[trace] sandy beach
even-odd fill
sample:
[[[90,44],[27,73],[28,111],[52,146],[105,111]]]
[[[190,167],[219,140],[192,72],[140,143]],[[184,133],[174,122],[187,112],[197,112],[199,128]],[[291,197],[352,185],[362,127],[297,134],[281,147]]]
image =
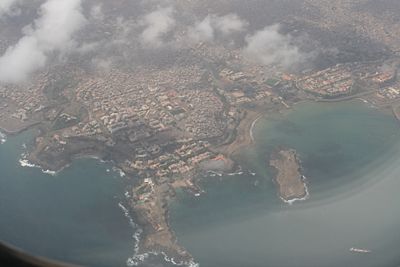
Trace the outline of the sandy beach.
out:
[[[252,127],[253,127],[256,120],[263,116],[264,112],[259,111],[245,110],[246,114],[242,119],[236,129],[236,138],[232,143],[218,147],[215,150],[223,154],[229,158],[238,154],[242,148],[251,145],[254,141],[251,132]]]

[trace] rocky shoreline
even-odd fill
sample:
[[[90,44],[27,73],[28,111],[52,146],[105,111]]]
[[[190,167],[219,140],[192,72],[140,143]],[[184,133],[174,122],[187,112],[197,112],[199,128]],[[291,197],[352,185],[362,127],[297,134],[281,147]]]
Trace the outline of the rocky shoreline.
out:
[[[135,222],[142,230],[138,246],[138,255],[143,255],[147,253],[161,253],[174,262],[189,265],[194,262],[192,256],[184,247],[180,246],[169,224],[169,205],[176,195],[176,190],[184,190],[196,197],[204,191],[197,184],[197,179],[201,173],[214,172],[220,174],[233,172],[238,165],[232,158],[239,153],[241,148],[248,146],[253,143],[251,131],[255,121],[266,112],[263,108],[259,108],[255,110],[244,110],[243,116],[238,123],[231,139],[222,146],[214,145],[209,148],[217,157],[203,161],[191,173],[179,174],[170,181],[164,183],[156,182],[134,171],[126,165],[124,152],[104,141],[97,140],[90,138],[61,138],[55,133],[52,138],[43,138],[43,130],[39,129],[39,134],[28,148],[29,152],[23,158],[21,163],[29,167],[37,167],[50,174],[55,175],[71,164],[75,159],[91,157],[103,161],[110,162],[124,173],[127,185],[129,196],[127,200],[129,211],[135,215]],[[149,191],[138,192],[144,188]],[[18,134],[20,131],[11,133]],[[28,126],[33,128],[35,125]]]
[[[119,157],[109,150],[105,144],[95,142],[91,144],[85,141],[86,147],[78,142],[74,144],[72,140],[68,141],[69,149],[59,150],[60,153],[48,154],[47,151],[50,144],[44,139],[37,137],[30,153],[25,156],[23,160],[27,162],[27,166],[40,168],[46,172],[54,175],[66,168],[76,159],[89,157],[104,161],[111,161],[113,165],[124,173],[127,184],[128,192],[127,200],[129,211],[135,215],[135,222],[142,230],[139,241],[138,250],[138,255],[143,255],[147,253],[162,254],[167,258],[181,265],[189,265],[194,262],[191,254],[183,247],[179,245],[174,233],[169,224],[169,205],[176,195],[176,190],[184,190],[195,197],[203,192],[200,186],[197,185],[195,178],[198,174],[208,170],[227,172],[236,166],[234,162],[227,158],[222,157],[214,160],[210,163],[206,163],[197,170],[176,178],[173,182],[159,184],[154,182],[150,178],[142,179],[132,185],[132,181],[136,180],[137,175],[123,163],[113,159],[114,155],[117,159]],[[217,169],[212,164],[221,161],[224,165],[221,169]],[[79,148],[79,153],[75,149],[73,148]]]
[[[142,179],[132,179],[139,176],[121,161],[117,149],[110,148],[105,142],[74,139],[67,139],[67,145],[70,150],[60,148],[59,152],[46,159],[41,157],[41,153],[50,143],[44,139],[37,137],[31,151],[27,158],[29,162],[43,169],[58,172],[70,164],[75,158],[92,157],[100,160],[111,161],[115,167],[120,169],[126,174],[126,178],[129,196],[127,200],[129,212],[135,215],[135,222],[142,230],[140,237],[138,249],[138,255],[149,253],[155,253],[162,254],[175,262],[188,263],[193,262],[193,257],[186,249],[179,244],[174,233],[169,224],[169,204],[173,200],[178,189],[182,189],[195,196],[203,191],[196,183],[196,178],[198,174],[210,167],[207,163],[204,168],[200,167],[189,173],[176,177],[169,183],[157,184],[150,180]],[[279,197],[285,202],[290,204],[296,201],[306,199],[309,195],[306,182],[301,170],[301,164],[298,154],[294,149],[280,148],[271,154],[268,164],[277,171],[274,180],[279,188]],[[230,171],[237,166],[233,159],[236,154],[240,153],[240,149],[253,143],[250,132],[255,120],[267,113],[261,109],[248,111],[238,124],[238,128],[235,137],[232,142],[223,146],[214,145],[209,149],[222,154],[220,158],[209,160],[225,162],[229,168],[221,170],[212,170],[222,174]],[[143,184],[149,190],[146,199],[139,199],[139,196],[143,196],[143,192],[137,192]]]
[[[123,148],[118,144],[109,143],[108,139],[102,140],[91,138],[64,138],[56,133],[51,137],[43,138],[43,132],[37,137],[27,158],[28,162],[49,172],[56,173],[72,163],[76,158],[92,157],[109,162],[126,174],[126,180],[129,193],[128,203],[130,212],[134,214],[138,224],[142,230],[138,251],[140,255],[150,252],[161,253],[177,262],[193,262],[193,258],[185,248],[179,245],[174,233],[169,224],[168,211],[170,201],[174,199],[177,189],[182,189],[193,195],[194,197],[202,193],[202,189],[196,184],[197,177],[203,172],[210,170],[219,174],[228,173],[237,166],[235,159],[242,149],[254,143],[251,130],[258,119],[270,112],[288,112],[288,107],[280,106],[268,110],[260,105],[249,109],[243,109],[243,115],[238,122],[228,143],[223,140],[211,146],[207,149],[218,157],[203,161],[194,168],[191,172],[183,174],[179,173],[175,175],[168,181],[152,181],[144,175],[133,170],[126,162],[127,157]],[[295,149],[282,149],[272,155],[269,165],[277,170],[277,174],[274,180],[279,187],[279,196],[285,202],[290,204],[296,201],[305,199],[309,196],[306,182],[301,173],[301,164]],[[138,193],[138,188],[145,184],[148,191]]]
[[[279,188],[279,195],[282,200],[287,203],[292,203],[297,200],[305,199],[309,195],[308,191],[307,186],[305,182],[305,177],[301,173],[301,168],[300,161],[298,157],[297,152],[293,149],[281,149],[278,151],[273,153],[269,162],[269,165],[274,168],[277,172],[274,179]]]

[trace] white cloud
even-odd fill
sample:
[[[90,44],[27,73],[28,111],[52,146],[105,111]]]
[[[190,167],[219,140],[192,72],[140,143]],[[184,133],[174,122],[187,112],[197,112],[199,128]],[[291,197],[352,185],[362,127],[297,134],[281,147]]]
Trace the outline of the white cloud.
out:
[[[290,35],[284,35],[279,32],[279,25],[271,25],[273,26],[268,26],[252,35],[246,38],[247,45],[244,49],[244,55],[252,60],[265,65],[274,65],[286,68],[296,67],[300,63],[304,61],[305,57],[299,50],[299,48],[292,43],[292,39]]]
[[[195,27],[189,29],[189,37],[194,40],[197,41],[211,41],[214,39],[215,31],[212,25],[211,24],[211,17],[207,16],[204,20],[195,25]]]
[[[13,9],[19,1],[20,0],[0,0],[0,17],[1,17],[6,14],[11,14],[9,13],[13,11]]]
[[[173,29],[176,23],[175,18],[174,20],[173,14],[174,10],[170,7],[166,8],[161,8],[148,14],[141,19],[140,24],[146,28],[143,31],[140,36],[140,39],[143,45],[146,46],[158,47],[162,45],[164,36]]]
[[[243,31],[247,27],[248,23],[235,14],[229,14],[224,16],[218,17],[214,17],[214,21],[216,29],[220,31],[221,33],[225,35],[229,35],[235,32],[239,32]]]
[[[81,12],[81,0],[70,0],[66,1],[60,0],[49,0],[40,7],[40,17],[31,24],[23,29],[24,36],[14,46],[10,46],[2,57],[0,57],[0,81],[14,83],[26,80],[33,72],[45,65],[48,55],[54,52],[63,52],[75,46],[73,35],[86,21]]]
[[[16,83],[27,79],[29,75],[35,70],[44,66],[47,58],[43,51],[39,47],[38,40],[31,36],[27,36],[22,39],[13,47],[8,49],[4,55],[0,59],[0,81],[12,83]]]
[[[199,41],[213,41],[215,38],[217,33],[219,33],[223,36],[228,36],[236,32],[240,32],[246,29],[248,23],[240,18],[235,14],[227,14],[229,15],[221,16],[213,15],[209,15],[200,22],[199,22],[193,27],[189,28],[189,36],[192,40]]]
[[[96,4],[98,5],[94,5],[90,10],[90,16],[96,20],[100,20],[98,21],[104,20],[105,17],[103,12],[103,8],[102,4]]]

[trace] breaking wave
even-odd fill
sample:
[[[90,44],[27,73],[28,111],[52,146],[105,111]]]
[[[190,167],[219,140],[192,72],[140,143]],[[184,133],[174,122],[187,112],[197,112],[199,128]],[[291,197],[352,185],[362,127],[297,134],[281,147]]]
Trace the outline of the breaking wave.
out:
[[[285,198],[280,197],[282,200],[283,201],[288,204],[291,205],[295,202],[298,201],[303,201],[308,199],[310,195],[309,192],[307,185],[307,184],[308,183],[304,182],[304,186],[306,194],[305,195],[303,198],[295,198],[288,200],[283,199]],[[303,174],[302,179],[304,181],[306,180],[306,178]]]
[[[5,143],[7,141],[7,137],[4,133],[0,132],[0,145]]]
[[[256,176],[257,175],[255,172],[248,170],[243,170],[241,166],[239,166],[237,171],[235,172],[230,172],[226,173],[222,172],[218,172],[210,170],[206,172],[206,177],[212,177],[219,176],[217,177],[228,176],[240,176],[245,174],[246,175]]]
[[[255,142],[254,133],[253,135],[254,129],[258,121],[262,116],[260,116],[254,120],[251,125],[250,130],[250,137],[252,142]]]
[[[115,167],[113,167],[113,171],[118,173],[120,176],[122,178],[126,176],[126,174],[122,169]]]
[[[46,170],[42,169],[41,167],[30,162],[29,161],[27,158],[27,154],[26,153],[22,153],[24,154],[21,154],[21,158],[19,160],[20,166],[24,167],[35,168],[41,169],[41,171],[45,174],[51,175],[56,177],[57,173],[56,171]]]
[[[173,257],[169,257],[165,252],[159,252],[151,251],[144,253],[139,252],[140,248],[139,247],[140,242],[143,231],[134,221],[130,214],[128,209],[120,202],[118,205],[121,209],[128,220],[130,225],[134,230],[133,238],[135,242],[134,248],[134,252],[133,256],[128,258],[126,262],[127,266],[131,267],[133,266],[137,266],[142,263],[151,256],[161,256],[165,262],[172,263],[173,265],[180,266],[195,267],[199,267],[200,265],[192,260],[186,262],[182,261],[177,262]]]

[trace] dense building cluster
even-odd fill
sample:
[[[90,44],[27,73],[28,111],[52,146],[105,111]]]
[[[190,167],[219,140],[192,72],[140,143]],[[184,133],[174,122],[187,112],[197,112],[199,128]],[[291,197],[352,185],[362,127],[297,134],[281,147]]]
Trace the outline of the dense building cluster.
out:
[[[390,86],[390,87],[383,88],[379,90],[378,96],[381,96],[390,100],[392,100],[396,99],[400,97],[400,87],[394,87]]]
[[[320,71],[307,76],[303,77],[297,81],[297,87],[304,90],[316,95],[327,97],[334,97],[349,94],[351,91],[354,83],[351,72],[345,66],[341,65],[337,65],[337,66]]]
[[[131,74],[127,74],[119,72],[112,72],[102,77],[94,77],[79,85],[76,91],[76,99],[88,109],[90,114],[90,119],[84,127],[98,134],[102,130],[109,134],[113,134],[124,129],[145,125],[154,133],[160,132],[173,127],[181,131],[183,135],[199,139],[215,137],[221,135],[225,124],[216,119],[222,112],[223,105],[211,89],[198,84],[204,74],[199,68],[175,68],[169,71],[145,72],[147,71]],[[88,133],[77,128],[75,133]]]
[[[193,170],[199,162],[210,158],[214,155],[208,149],[210,143],[201,141],[196,142],[192,141],[188,141],[177,145],[175,149],[169,150],[164,147],[166,146],[155,146],[144,148],[137,148],[135,159],[131,161],[129,167],[135,170],[145,176],[152,177],[159,179],[187,173]]]
[[[23,122],[27,121],[32,115],[40,111],[44,108],[44,104],[46,100],[46,96],[42,93],[46,85],[46,78],[42,78],[42,79],[32,85],[28,87],[6,86],[0,86],[0,118],[6,116],[15,120]]]

